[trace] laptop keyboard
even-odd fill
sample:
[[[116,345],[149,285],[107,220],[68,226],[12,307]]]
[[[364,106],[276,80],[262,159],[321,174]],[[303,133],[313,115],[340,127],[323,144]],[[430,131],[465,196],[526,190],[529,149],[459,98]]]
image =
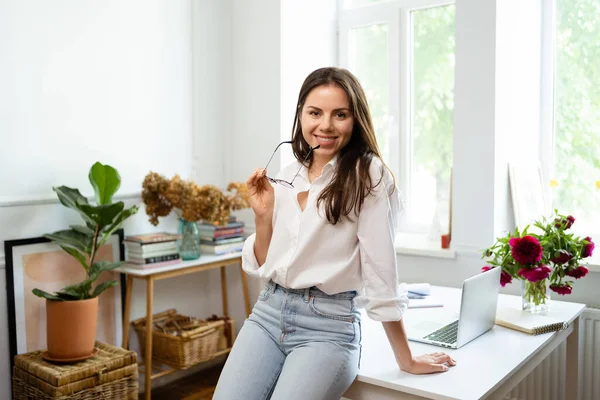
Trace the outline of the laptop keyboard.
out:
[[[424,337],[424,339],[427,339],[443,343],[452,344],[456,342],[457,340],[458,324],[458,320],[453,322]]]

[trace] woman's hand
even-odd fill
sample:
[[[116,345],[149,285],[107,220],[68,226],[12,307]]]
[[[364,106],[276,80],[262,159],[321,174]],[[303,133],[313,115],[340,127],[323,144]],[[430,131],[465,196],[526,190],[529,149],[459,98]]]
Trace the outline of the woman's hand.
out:
[[[266,216],[272,215],[274,207],[274,189],[266,177],[266,169],[256,169],[254,173],[249,177],[246,183],[248,188],[249,196],[249,202],[254,212],[256,217],[262,218]]]
[[[442,352],[437,352],[414,357],[408,365],[400,365],[400,367],[403,371],[415,374],[427,374],[441,372],[445,372],[452,366],[456,366],[456,361],[447,354]]]

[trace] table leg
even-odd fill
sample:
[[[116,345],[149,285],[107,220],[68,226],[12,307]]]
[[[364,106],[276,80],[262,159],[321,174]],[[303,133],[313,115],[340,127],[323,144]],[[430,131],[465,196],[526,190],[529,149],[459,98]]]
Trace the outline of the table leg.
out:
[[[152,324],[153,310],[153,299],[154,281],[151,276],[147,278],[147,290],[146,319],[145,352],[145,400],[151,400],[151,389],[152,367],[152,330],[153,322]]]
[[[577,400],[579,395],[579,373],[578,369],[579,365],[579,326],[580,318],[578,317],[573,322],[573,330],[567,339],[566,344],[566,394],[565,398],[570,399]]]
[[[250,303],[248,288],[247,279],[246,275],[242,268],[241,263],[239,267],[239,268],[241,276],[243,288],[244,301],[245,305],[246,313],[247,317],[249,317],[251,312],[251,308]]]
[[[123,318],[123,329],[122,346],[124,349],[128,349],[129,329],[130,319],[131,301],[133,281],[133,277],[127,275],[126,287],[125,306]]]
[[[223,312],[224,316],[229,316],[228,309],[228,301],[227,290],[226,275],[226,271],[225,266],[224,266],[220,268],[221,270],[221,276],[222,296]]]

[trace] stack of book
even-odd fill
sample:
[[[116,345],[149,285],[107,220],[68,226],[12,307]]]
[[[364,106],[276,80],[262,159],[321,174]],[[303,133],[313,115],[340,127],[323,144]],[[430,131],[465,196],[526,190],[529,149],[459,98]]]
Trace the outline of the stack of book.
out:
[[[201,240],[200,251],[205,254],[218,255],[241,251],[246,238],[244,235],[244,222],[239,222],[233,217],[227,225],[217,225],[206,223],[199,223],[200,239]]]
[[[180,235],[163,232],[158,233],[142,234],[138,235],[128,236],[124,239],[124,243],[126,250],[126,260],[129,266],[142,269],[168,265],[179,263],[181,260],[178,250],[177,241]]]

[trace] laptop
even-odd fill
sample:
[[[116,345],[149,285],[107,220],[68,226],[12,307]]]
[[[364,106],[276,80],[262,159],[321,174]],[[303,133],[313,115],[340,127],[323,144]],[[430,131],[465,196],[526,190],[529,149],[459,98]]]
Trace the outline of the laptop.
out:
[[[410,315],[415,317],[413,321],[407,320],[405,324],[409,340],[455,349],[459,348],[488,331],[494,326],[499,292],[501,268],[498,267],[476,275],[465,280],[462,286],[462,298],[458,320],[449,313],[445,316],[440,314],[422,318],[416,318],[417,314]]]

